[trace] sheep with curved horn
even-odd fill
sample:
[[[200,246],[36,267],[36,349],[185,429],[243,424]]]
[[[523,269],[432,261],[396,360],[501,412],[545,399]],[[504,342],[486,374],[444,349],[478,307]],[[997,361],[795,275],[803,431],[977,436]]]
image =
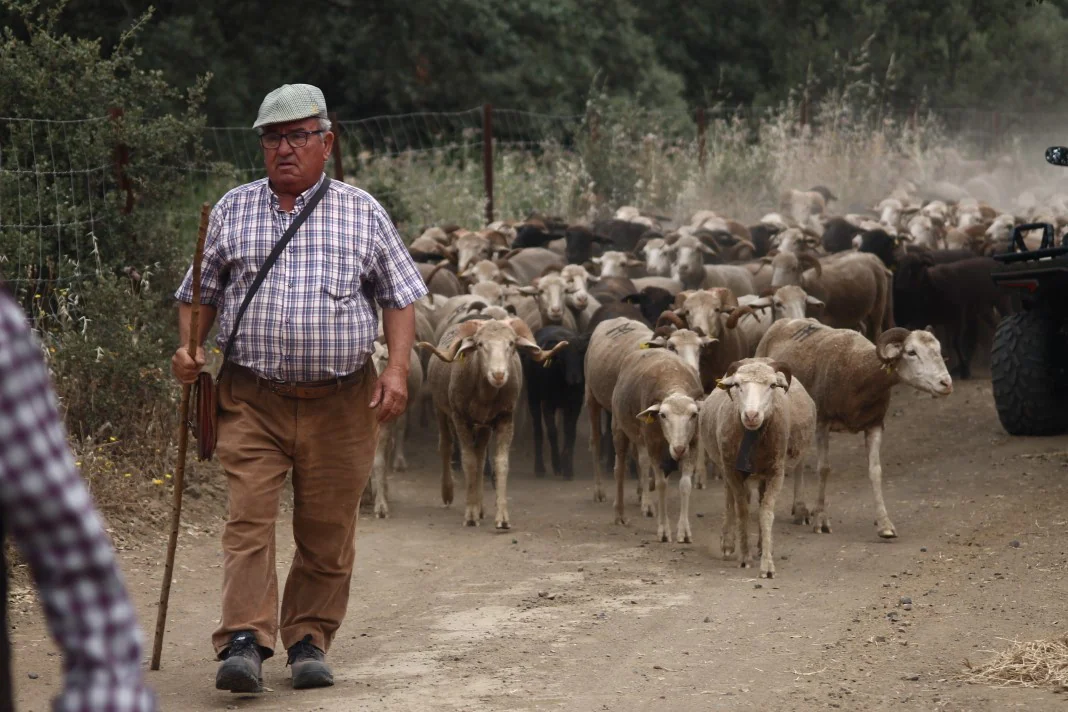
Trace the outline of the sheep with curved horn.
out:
[[[452,441],[453,433],[458,438],[466,484],[465,525],[476,526],[483,517],[483,466],[491,436],[495,443],[494,470],[496,477],[496,529],[510,529],[507,498],[507,482],[509,471],[509,451],[513,435],[513,415],[522,385],[522,370],[518,350],[524,350],[535,362],[542,363],[569,343],[563,340],[549,351],[542,350],[535,342],[528,326],[519,318],[504,320],[471,320],[451,327],[436,345],[419,341],[418,347],[429,351],[438,358],[430,360],[427,381],[438,414],[439,434],[439,453],[442,464],[442,498],[445,505],[453,501],[453,479],[451,467]]]

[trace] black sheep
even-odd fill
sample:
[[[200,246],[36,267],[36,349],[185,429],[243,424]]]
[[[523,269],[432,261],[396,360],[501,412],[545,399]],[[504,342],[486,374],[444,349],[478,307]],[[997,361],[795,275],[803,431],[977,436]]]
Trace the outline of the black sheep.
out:
[[[822,244],[825,251],[831,253],[841,252],[853,249],[853,240],[855,236],[865,231],[842,217],[834,217],[826,222],[822,236]]]
[[[534,440],[534,470],[537,477],[545,476],[543,456],[543,424],[548,433],[551,462],[554,474],[569,480],[573,478],[573,462],[577,423],[583,405],[585,394],[584,362],[590,334],[580,335],[562,326],[547,326],[534,333],[536,343],[550,349],[565,340],[569,345],[547,362],[540,364],[524,356],[522,360]],[[559,447],[556,415],[558,411],[562,413],[563,447]]]
[[[625,303],[632,304],[638,307],[642,316],[642,320],[651,326],[655,324],[663,312],[671,308],[675,300],[675,296],[667,290],[659,287],[647,286],[639,292],[627,295],[621,300]]]
[[[929,325],[943,327],[958,361],[956,371],[963,380],[971,377],[970,364],[976,348],[980,322],[992,329],[995,325],[994,308],[1003,316],[1012,312],[1010,295],[997,286],[990,278],[991,269],[998,264],[993,258],[976,256],[943,264],[936,264],[934,255],[941,251],[906,254],[898,258],[894,281],[896,324],[908,328],[923,328]]]

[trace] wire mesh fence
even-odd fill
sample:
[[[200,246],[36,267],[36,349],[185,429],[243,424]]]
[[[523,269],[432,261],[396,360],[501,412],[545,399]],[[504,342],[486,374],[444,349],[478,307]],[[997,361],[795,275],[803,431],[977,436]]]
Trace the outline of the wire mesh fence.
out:
[[[127,150],[116,139],[115,112],[102,111],[100,116],[74,121],[0,117],[0,275],[15,285],[62,284],[76,277],[131,211],[192,237],[201,201],[216,202],[226,190],[264,176],[263,154],[254,131],[246,127],[220,126],[202,128],[199,141],[182,161],[152,164],[152,158]],[[517,219],[535,211],[571,216],[581,194],[589,189],[589,163],[596,158],[588,144],[607,132],[592,114],[558,115],[483,106],[455,112],[423,112],[334,121],[339,147],[327,168],[329,174],[370,191],[410,236],[426,225],[449,221],[475,227],[494,217]],[[935,112],[946,130],[966,140],[979,153],[992,153],[1015,141],[1062,143],[1060,116],[944,109]],[[662,145],[703,166],[725,147],[719,136],[742,125],[751,141],[767,128],[767,115],[743,108],[716,107],[696,111],[690,135]],[[180,182],[179,198],[153,202],[143,185],[157,175]],[[833,115],[808,116],[799,106],[797,125],[838,121]],[[132,163],[139,165],[140,177],[131,182],[125,170]],[[917,118],[906,110],[894,118],[904,123]],[[635,145],[633,155],[642,162],[642,146]]]

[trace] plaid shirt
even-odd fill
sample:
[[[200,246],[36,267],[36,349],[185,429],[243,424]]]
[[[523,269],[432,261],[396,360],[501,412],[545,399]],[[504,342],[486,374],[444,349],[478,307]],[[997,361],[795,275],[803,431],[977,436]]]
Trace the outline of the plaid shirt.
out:
[[[358,371],[370,355],[379,329],[374,301],[384,308],[402,309],[428,293],[422,277],[386,212],[368,193],[342,182],[334,181],[323,198],[280,255],[243,316],[230,359],[270,379],[289,381],[315,381]],[[266,178],[232,189],[211,211],[202,267],[202,303],[220,307],[217,345],[224,351],[235,316],[258,270],[281,235],[322,182],[324,175],[316,185],[297,197],[293,214],[284,212]],[[192,303],[192,267],[174,296],[181,302]]]
[[[54,703],[54,710],[110,712],[143,712],[157,709],[154,696],[144,685],[140,665],[142,638],[111,544],[82,479],[75,467],[39,344],[31,334],[21,309],[5,294],[0,294],[0,517],[31,568],[51,633],[62,650],[64,661],[64,689]]]

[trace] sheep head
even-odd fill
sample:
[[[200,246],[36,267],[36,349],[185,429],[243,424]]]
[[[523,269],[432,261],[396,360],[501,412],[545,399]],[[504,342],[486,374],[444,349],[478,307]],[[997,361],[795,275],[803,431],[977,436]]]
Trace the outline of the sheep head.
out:
[[[786,364],[770,359],[749,359],[732,362],[723,378],[717,381],[717,388],[724,390],[736,404],[742,426],[748,430],[759,430],[773,413],[775,406],[775,390],[780,389],[786,394],[792,383],[792,372]],[[738,395],[738,400],[734,401],[734,394]]]
[[[700,286],[704,282],[705,276],[704,263],[704,255],[716,255],[717,251],[691,235],[682,235],[672,244],[663,249],[671,261],[671,277],[685,285],[692,287]]]
[[[822,276],[822,267],[818,259],[813,255],[806,253],[797,254],[789,252],[781,252],[772,259],[773,274],[772,279],[772,287],[777,287],[802,284],[802,274],[808,269],[815,269],[817,277]]]
[[[457,256],[457,268],[461,273],[481,259],[490,259],[494,253],[493,245],[487,237],[474,233],[467,233],[456,240],[452,245]]]
[[[695,438],[697,427],[698,406],[694,398],[684,394],[672,393],[659,402],[651,405],[636,415],[644,424],[644,428],[657,428],[666,442],[671,457],[677,461],[685,457]]]
[[[582,265],[569,264],[564,266],[560,273],[567,283],[565,300],[568,306],[577,311],[582,311],[589,305],[588,284],[600,281],[600,277],[589,273]]]
[[[738,306],[738,302],[732,291],[726,288],[715,288],[691,292],[683,299],[681,307],[672,310],[685,318],[689,328],[701,334],[716,338],[721,336],[727,316]]]
[[[660,326],[654,332],[654,337],[641,345],[641,348],[663,348],[677,355],[698,374],[699,372],[700,358],[705,349],[719,340],[707,337],[685,328],[675,328],[671,326]]]
[[[802,288],[795,285],[788,285],[775,290],[770,299],[772,310],[772,320],[785,319],[799,319],[819,315],[825,307],[825,303],[817,298],[806,293]]]
[[[496,282],[490,281],[476,283],[469,288],[469,293],[473,295],[477,296],[486,301],[487,305],[504,305],[506,297],[505,287]]]
[[[505,281],[504,274],[498,264],[488,259],[482,259],[470,265],[457,276],[473,285],[482,282],[501,282]]]
[[[600,277],[617,277],[624,278],[628,277],[627,269],[631,267],[637,267],[645,264],[636,258],[632,254],[625,252],[613,250],[603,252],[601,256],[592,258],[592,261],[600,266]]]
[[[887,373],[896,375],[901,381],[919,390],[938,396],[948,396],[954,388],[941,351],[941,345],[930,329],[910,331],[900,327],[895,327],[883,332],[876,341],[876,353]]]
[[[568,283],[559,272],[554,271],[534,279],[531,286],[519,288],[520,293],[530,296],[534,296],[537,301],[540,312],[549,323],[560,323],[563,319],[566,306],[565,297],[568,287]]]

